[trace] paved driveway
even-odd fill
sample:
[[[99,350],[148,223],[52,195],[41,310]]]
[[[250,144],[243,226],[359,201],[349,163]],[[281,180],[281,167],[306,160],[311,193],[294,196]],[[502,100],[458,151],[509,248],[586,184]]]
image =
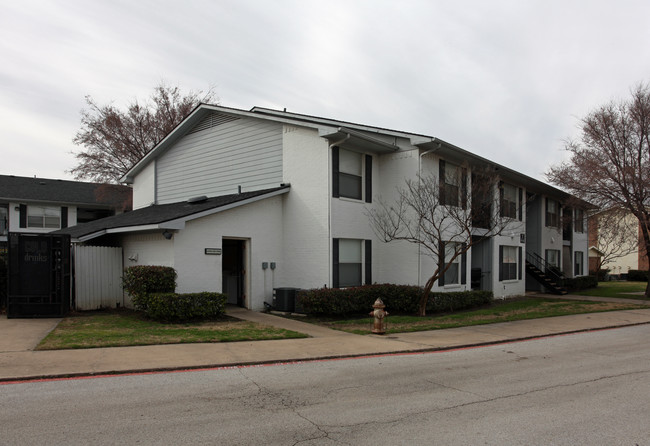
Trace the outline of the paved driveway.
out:
[[[58,318],[11,319],[8,319],[6,315],[0,315],[0,353],[26,351],[33,350],[44,337],[57,326],[62,319]]]

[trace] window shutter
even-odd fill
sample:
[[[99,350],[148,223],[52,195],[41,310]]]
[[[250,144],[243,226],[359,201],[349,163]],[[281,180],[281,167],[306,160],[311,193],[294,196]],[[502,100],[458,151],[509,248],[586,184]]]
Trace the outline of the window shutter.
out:
[[[26,228],[27,226],[27,206],[23,204],[20,204],[19,209],[19,227],[22,228]]]
[[[439,200],[441,205],[445,205],[446,203],[445,190],[445,160],[440,159],[439,164]]]
[[[366,155],[365,158],[365,202],[370,203],[372,202],[372,155]]]
[[[519,206],[518,213],[519,221],[523,221],[523,190],[522,188],[518,188],[519,192]]]
[[[444,277],[445,257],[445,243],[441,241],[440,243],[439,256],[439,269],[440,275],[438,279],[438,282],[439,286],[444,286]]]
[[[67,228],[68,226],[68,207],[63,206],[60,211],[61,213],[61,228]]]
[[[467,254],[468,253],[464,252],[461,256],[461,284],[466,284],[467,282]],[[467,244],[463,244],[461,249],[465,250]]]
[[[365,240],[365,284],[368,285],[372,284],[372,240]]]
[[[339,147],[335,146],[332,149],[332,196],[338,199],[339,195]]]
[[[504,274],[503,261],[503,246],[499,246],[499,281],[503,281]]]
[[[521,280],[522,280],[522,266],[523,260],[522,255],[523,253],[521,245],[518,249],[518,279]]]
[[[339,239],[334,238],[332,242],[333,243],[332,248],[333,265],[332,280],[332,288],[339,288]]]

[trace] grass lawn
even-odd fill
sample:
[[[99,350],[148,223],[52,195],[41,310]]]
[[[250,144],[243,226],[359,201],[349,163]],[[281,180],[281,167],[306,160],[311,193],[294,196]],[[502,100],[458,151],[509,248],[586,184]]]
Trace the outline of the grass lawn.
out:
[[[411,332],[468,326],[529,319],[584,313],[589,313],[637,308],[641,305],[621,303],[589,302],[531,297],[523,297],[501,301],[497,301],[488,307],[480,309],[447,314],[437,314],[423,317],[415,316],[389,315],[387,319],[387,333]],[[356,334],[369,334],[371,330],[372,318],[368,317],[343,319],[307,317],[301,320]]]
[[[204,322],[177,324],[164,324],[149,320],[130,310],[93,312],[66,317],[38,346],[36,350],[49,350],[142,345],[189,343],[203,343],[301,338],[308,337],[301,333],[285,330],[225,316],[217,320]]]
[[[599,282],[598,287],[578,292],[571,293],[577,295],[590,296],[605,297],[626,298],[646,300],[645,296],[638,293],[644,293],[646,288],[647,282],[608,281],[606,282]]]

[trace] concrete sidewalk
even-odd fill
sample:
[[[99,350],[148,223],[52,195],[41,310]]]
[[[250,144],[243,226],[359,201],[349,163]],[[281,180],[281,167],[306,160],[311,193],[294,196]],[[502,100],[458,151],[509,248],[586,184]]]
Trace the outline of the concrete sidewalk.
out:
[[[512,341],[567,333],[650,323],[650,308],[565,316],[413,333],[361,336],[328,329],[310,324],[277,316],[235,308],[228,311],[231,316],[304,333],[312,337],[302,339],[202,344],[183,344],[49,351],[36,351],[32,350],[45,335],[59,323],[56,319],[0,319],[0,382],[30,379],[198,368],[205,368],[361,356],[381,354],[440,350]]]

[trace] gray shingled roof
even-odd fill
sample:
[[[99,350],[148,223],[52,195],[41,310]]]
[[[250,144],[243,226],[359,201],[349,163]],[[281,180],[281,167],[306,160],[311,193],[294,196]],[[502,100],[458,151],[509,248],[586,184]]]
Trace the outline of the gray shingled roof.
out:
[[[125,202],[131,203],[132,188],[126,186],[111,184],[93,183],[30,177],[22,177],[10,175],[0,175],[0,201],[34,201],[61,204],[71,204],[92,206],[96,205],[113,208],[122,208]]]
[[[77,225],[54,232],[54,234],[69,234],[72,238],[76,239],[107,230],[121,228],[153,225],[189,217],[193,215],[256,198],[264,198],[264,195],[270,195],[285,189],[289,189],[290,185],[284,185],[279,187],[249,192],[219,196],[192,203],[188,201],[159,205],[153,205],[117,215]]]

